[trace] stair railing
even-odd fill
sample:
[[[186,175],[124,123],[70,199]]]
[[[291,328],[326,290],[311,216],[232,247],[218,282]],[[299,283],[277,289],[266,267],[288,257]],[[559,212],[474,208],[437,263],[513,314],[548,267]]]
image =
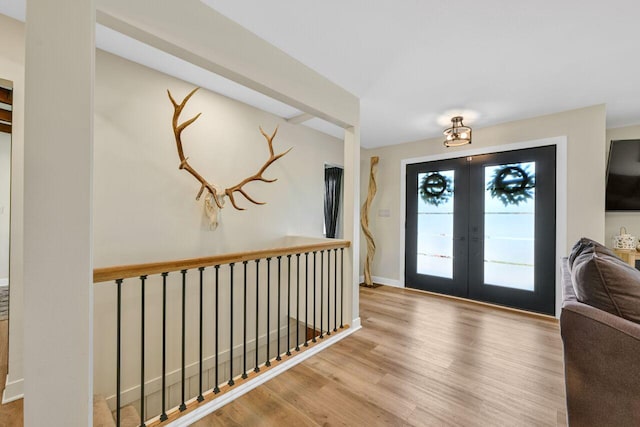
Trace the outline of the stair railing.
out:
[[[138,349],[126,348],[126,352],[139,351],[139,405],[140,426],[157,425],[177,418],[180,414],[233,388],[238,382],[250,380],[260,374],[261,370],[292,356],[330,335],[348,327],[344,322],[344,249],[350,246],[349,241],[333,240],[312,244],[172,261],[94,269],[94,284],[112,283],[116,289],[115,417],[117,427],[121,426],[123,358],[123,331],[135,326],[123,324],[123,307],[132,310],[131,298],[123,300],[123,291],[134,292],[132,288],[138,288],[140,341]],[[145,365],[153,358],[161,358],[159,411],[147,411],[145,385],[151,381]],[[180,346],[179,404],[172,408],[168,398],[168,354]],[[146,338],[150,308],[161,312],[161,348],[149,348]],[[188,347],[187,336],[192,328],[187,327],[187,299],[193,307],[193,298],[197,298],[197,350]],[[187,378],[188,351],[197,354],[197,360],[189,365],[197,364],[197,392],[192,392],[191,378]],[[161,307],[150,307],[145,296],[154,288],[161,288]],[[169,319],[167,303],[175,303],[166,293],[177,294],[179,289],[179,315]],[[175,319],[180,323],[178,340],[170,340],[168,328]],[[242,330],[242,354],[234,357],[234,347],[238,347],[238,321]],[[205,336],[214,349],[206,358],[211,363],[205,368]],[[248,306],[249,298],[255,301],[255,312]],[[205,314],[213,318],[213,326],[204,320]],[[222,342],[223,328],[227,328],[226,343]],[[234,366],[234,358],[240,358],[241,366]],[[253,351],[247,347],[248,340],[252,340]],[[221,353],[225,353],[226,363],[221,361]],[[205,298],[205,289],[210,296]],[[226,293],[223,302],[221,293]]]

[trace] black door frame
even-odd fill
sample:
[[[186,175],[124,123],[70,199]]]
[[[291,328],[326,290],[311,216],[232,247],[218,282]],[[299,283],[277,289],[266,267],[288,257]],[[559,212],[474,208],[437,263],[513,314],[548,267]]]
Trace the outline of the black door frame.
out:
[[[469,206],[468,198],[454,197],[454,210],[460,214],[454,216],[453,257],[453,279],[442,278],[434,276],[429,276],[429,289],[425,288],[419,279],[412,282],[406,272],[417,270],[417,259],[415,255],[417,251],[417,222],[412,226],[406,222],[406,236],[413,236],[405,240],[405,286],[413,288],[448,294],[465,298],[468,293],[467,285],[468,281],[468,231],[467,227]],[[407,165],[406,174],[406,194],[418,194],[418,180],[408,178],[419,173],[432,172],[433,162],[438,164],[437,170],[454,170],[455,176],[455,192],[467,192],[469,183],[466,157],[443,160],[439,160],[432,162]],[[417,198],[406,199],[405,221],[410,212],[417,216],[418,202]]]
[[[556,169],[557,159],[555,146],[547,146],[475,156],[474,161],[478,162],[474,168],[470,179],[484,181],[484,165],[518,163],[536,161],[536,211],[535,218],[536,244],[534,248],[536,264],[534,270],[536,284],[554,282],[553,288],[542,286],[529,291],[500,286],[484,285],[480,277],[484,270],[484,255],[484,247],[483,240],[478,236],[484,236],[484,222],[470,223],[470,227],[476,231],[470,234],[469,245],[470,257],[469,268],[469,298],[473,299],[551,315],[555,315],[555,301],[556,279],[555,270],[545,269],[545,265],[556,265],[556,192]],[[471,193],[471,205],[477,210],[470,212],[470,218],[484,218],[484,192],[481,194]],[[549,251],[537,236],[548,235],[554,237],[553,250]],[[548,210],[539,209],[544,199],[539,195],[553,193],[552,199],[545,202],[553,208]],[[548,162],[553,159],[552,168]],[[471,256],[472,252],[477,256]]]
[[[472,150],[457,152],[451,156],[436,155],[420,158],[402,160],[402,177],[404,190],[401,199],[403,215],[401,217],[402,224],[401,237],[402,242],[401,269],[401,276],[404,280],[403,287],[411,287],[407,282],[407,270],[411,265],[407,258],[410,236],[406,222],[407,214],[412,208],[406,195],[410,185],[407,178],[411,171],[422,163],[454,160],[466,157],[479,157],[493,154],[502,155],[511,151],[519,151],[546,147],[553,149],[555,166],[553,179],[555,186],[554,208],[551,213],[554,239],[553,245],[556,255],[566,252],[566,223],[567,219],[566,190],[567,176],[566,172],[567,156],[567,142],[566,137],[554,137],[525,143],[518,143],[486,148],[482,150]],[[557,312],[558,298],[559,262],[557,258],[550,264],[555,266],[554,271],[546,271],[545,276],[556,283],[554,289],[548,291],[546,297],[550,302],[544,310],[523,307],[527,309],[553,315]],[[490,297],[473,295],[475,299],[503,305],[509,305],[502,301],[496,301]],[[451,282],[449,282],[449,295],[457,295],[450,291]],[[549,293],[555,293],[555,298],[550,297]],[[455,236],[461,239],[465,236]],[[535,227],[539,227],[538,220]],[[472,297],[471,292],[468,297]]]

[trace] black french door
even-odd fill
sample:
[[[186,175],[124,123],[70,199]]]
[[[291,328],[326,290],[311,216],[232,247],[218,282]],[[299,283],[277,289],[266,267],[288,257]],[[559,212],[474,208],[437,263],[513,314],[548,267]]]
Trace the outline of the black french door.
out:
[[[504,305],[516,308],[555,315],[555,222],[556,202],[555,146],[543,147],[408,165],[406,177],[406,218],[405,285],[409,287]]]

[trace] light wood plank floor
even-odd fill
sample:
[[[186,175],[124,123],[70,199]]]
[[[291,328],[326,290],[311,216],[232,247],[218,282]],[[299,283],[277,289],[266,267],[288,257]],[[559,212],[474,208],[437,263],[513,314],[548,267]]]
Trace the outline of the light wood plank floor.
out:
[[[361,289],[361,315],[363,329],[256,389],[195,424],[199,427],[221,426],[393,426],[564,426],[566,419],[561,344],[557,322],[406,290],[381,287],[376,289]],[[0,407],[0,427],[22,426],[22,400]],[[7,321],[0,323],[0,352],[6,350]]]
[[[23,425],[23,400],[18,400],[18,401],[10,403],[6,405],[0,405],[0,427],[17,427]],[[0,323],[0,401],[4,390],[7,371],[8,347],[8,320],[2,320]]]
[[[361,316],[363,329],[270,381],[195,424],[199,427],[222,426],[312,426],[318,425],[371,426],[547,426],[566,425],[566,416],[561,342],[557,322],[470,303],[448,299],[408,290],[381,287],[376,289],[361,289]]]

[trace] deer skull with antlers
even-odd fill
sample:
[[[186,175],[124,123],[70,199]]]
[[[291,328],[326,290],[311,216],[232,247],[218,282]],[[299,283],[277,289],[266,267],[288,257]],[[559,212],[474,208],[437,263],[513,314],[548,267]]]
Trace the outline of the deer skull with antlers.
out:
[[[269,166],[289,152],[292,148],[278,154],[274,154],[273,140],[277,133],[277,126],[272,135],[268,135],[260,126],[259,130],[267,142],[270,156],[260,169],[254,174],[246,178],[234,186],[223,189],[210,183],[189,164],[188,157],[185,157],[181,135],[183,131],[200,117],[201,113],[179,124],[180,115],[186,104],[199,88],[195,88],[185,97],[181,103],[177,103],[168,89],[167,93],[174,108],[172,123],[178,154],[180,160],[179,169],[183,169],[190,173],[201,185],[195,200],[199,200],[205,190],[207,191],[205,198],[205,212],[209,218],[211,228],[215,229],[218,225],[218,213],[224,206],[226,196],[236,210],[245,210],[238,206],[235,199],[235,193],[239,193],[252,203],[259,205],[265,204],[254,199],[244,190],[243,186],[253,181],[261,181],[270,184],[278,179],[265,179],[263,174]]]

